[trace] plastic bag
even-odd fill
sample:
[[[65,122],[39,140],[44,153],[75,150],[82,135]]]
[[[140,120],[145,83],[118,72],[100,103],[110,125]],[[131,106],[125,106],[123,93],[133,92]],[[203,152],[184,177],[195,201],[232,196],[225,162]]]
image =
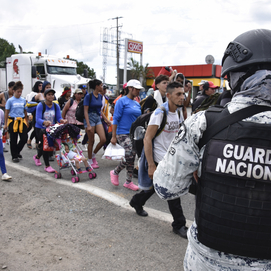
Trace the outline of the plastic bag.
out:
[[[115,160],[121,160],[125,161],[125,149],[118,144],[114,145],[111,143],[110,143],[105,150],[105,152],[103,156],[102,155],[102,159]]]

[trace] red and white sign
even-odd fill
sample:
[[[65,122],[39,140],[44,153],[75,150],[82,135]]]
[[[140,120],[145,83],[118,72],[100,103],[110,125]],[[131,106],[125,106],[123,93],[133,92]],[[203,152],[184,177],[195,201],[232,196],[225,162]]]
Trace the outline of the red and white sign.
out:
[[[13,62],[13,79],[17,80],[15,79],[20,79],[20,74],[19,70],[20,72],[18,65],[18,59],[15,59]]]
[[[127,51],[129,52],[142,54],[143,52],[143,42],[136,41],[132,40],[128,40],[128,46]]]

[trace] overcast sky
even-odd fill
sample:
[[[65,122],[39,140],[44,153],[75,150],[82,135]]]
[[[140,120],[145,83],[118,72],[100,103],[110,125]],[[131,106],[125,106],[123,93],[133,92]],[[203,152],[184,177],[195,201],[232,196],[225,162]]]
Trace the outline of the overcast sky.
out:
[[[271,29],[271,1],[265,0],[256,1],[252,0],[192,0],[188,1],[178,0],[167,1],[163,0],[130,1],[118,0],[104,0],[94,1],[86,0],[74,1],[52,0],[42,1],[26,0],[22,1],[16,0],[11,1],[0,0],[0,38],[6,39],[9,43],[13,43],[17,51],[20,44],[24,51],[43,52],[62,57],[67,55],[80,61],[87,63],[89,67],[94,69],[98,79],[103,75],[102,36],[103,30],[106,26],[111,34],[116,34],[116,20],[110,20],[111,18],[122,17],[119,21],[122,33],[121,38],[130,37],[143,43],[143,64],[149,63],[149,66],[165,66],[199,64],[205,64],[205,57],[210,54],[214,56],[216,64],[221,64],[221,60],[228,43],[240,34],[251,29],[262,28]],[[116,60],[114,51],[108,50],[106,83],[116,83]],[[139,54],[133,54],[132,57],[139,61]],[[124,59],[120,58],[120,67],[123,68]]]

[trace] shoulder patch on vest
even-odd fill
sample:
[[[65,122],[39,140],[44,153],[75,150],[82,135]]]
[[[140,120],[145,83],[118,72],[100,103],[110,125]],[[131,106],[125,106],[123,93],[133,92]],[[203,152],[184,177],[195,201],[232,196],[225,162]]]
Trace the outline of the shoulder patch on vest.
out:
[[[175,144],[176,144],[182,140],[186,134],[186,126],[183,124],[182,124],[177,134],[173,140],[172,143]]]
[[[176,153],[176,149],[172,147],[171,146],[169,152],[172,156],[173,155]]]

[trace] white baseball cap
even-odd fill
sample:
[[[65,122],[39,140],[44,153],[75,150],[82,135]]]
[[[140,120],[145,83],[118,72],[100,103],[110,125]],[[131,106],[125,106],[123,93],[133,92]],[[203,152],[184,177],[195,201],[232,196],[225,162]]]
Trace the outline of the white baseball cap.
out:
[[[137,89],[144,89],[141,85],[141,84],[138,80],[134,79],[132,79],[128,81],[126,87],[133,87]]]
[[[198,85],[202,85],[207,82],[209,82],[205,80],[201,80],[200,84],[199,82]]]

